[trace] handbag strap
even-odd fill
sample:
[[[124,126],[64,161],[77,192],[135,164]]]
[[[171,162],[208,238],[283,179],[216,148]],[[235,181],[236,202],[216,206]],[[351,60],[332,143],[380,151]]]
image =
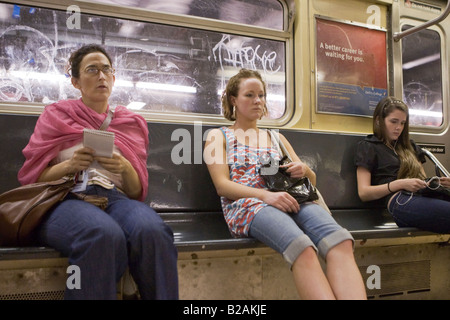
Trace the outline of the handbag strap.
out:
[[[270,129],[268,130],[272,140],[275,144],[281,156],[285,155],[291,162],[292,160],[292,158],[291,158],[289,153],[279,136],[279,132],[276,133],[272,130]]]
[[[110,107],[107,116],[102,124],[98,130],[103,130],[103,131],[107,129],[113,117],[113,112]]]

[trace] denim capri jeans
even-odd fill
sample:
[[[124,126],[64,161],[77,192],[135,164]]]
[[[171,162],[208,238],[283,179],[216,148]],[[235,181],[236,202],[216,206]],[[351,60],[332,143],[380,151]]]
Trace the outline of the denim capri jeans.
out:
[[[339,225],[330,214],[317,204],[313,203],[305,203],[300,206],[299,212],[295,214],[286,213],[272,206],[268,206],[260,210],[254,217],[251,223],[249,233],[250,236],[257,239],[283,255],[284,259],[292,265],[300,254],[308,247],[312,247],[325,261],[328,251],[345,240],[351,240],[354,244],[354,240],[350,232]]]

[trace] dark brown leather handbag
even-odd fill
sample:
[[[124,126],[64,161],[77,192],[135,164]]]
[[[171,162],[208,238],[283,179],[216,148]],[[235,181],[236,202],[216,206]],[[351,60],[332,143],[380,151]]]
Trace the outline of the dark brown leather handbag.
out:
[[[0,195],[0,246],[24,246],[35,245],[34,232],[44,218],[47,212],[56,204],[64,199],[75,183],[73,178],[64,178],[50,182],[42,182],[25,185],[8,191]]]

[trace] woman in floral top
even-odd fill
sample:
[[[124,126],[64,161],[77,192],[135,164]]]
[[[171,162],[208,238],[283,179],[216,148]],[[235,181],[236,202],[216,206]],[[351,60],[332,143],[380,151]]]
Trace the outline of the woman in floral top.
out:
[[[222,97],[222,103],[225,118],[234,122],[232,126],[215,129],[210,131],[205,145],[204,158],[216,189],[221,198],[224,215],[231,233],[237,237],[254,237],[279,252],[291,266],[296,287],[301,299],[366,299],[363,281],[353,256],[353,238],[347,230],[338,225],[328,212],[316,203],[310,202],[299,205],[295,199],[286,192],[270,192],[260,174],[262,160],[267,158],[280,159],[278,148],[274,147],[268,131],[257,127],[257,121],[267,114],[265,82],[257,71],[243,69],[230,79]],[[316,181],[315,173],[304,163],[298,157],[285,137],[279,134],[281,141],[286,147],[293,161],[285,166],[291,177],[298,178],[307,176],[314,185]],[[326,275],[322,270],[317,254],[321,255],[327,263]]]

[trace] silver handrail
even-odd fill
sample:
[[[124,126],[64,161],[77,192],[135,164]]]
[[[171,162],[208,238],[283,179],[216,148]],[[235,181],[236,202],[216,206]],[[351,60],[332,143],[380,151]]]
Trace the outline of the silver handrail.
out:
[[[448,1],[447,6],[445,10],[441,15],[436,18],[429,21],[421,25],[419,25],[409,29],[402,32],[398,32],[394,33],[393,37],[394,41],[398,42],[400,40],[404,37],[424,29],[428,27],[438,23],[445,19],[450,13],[450,1]]]
[[[449,178],[450,174],[446,169],[434,155],[429,150],[422,148],[422,149],[425,154],[436,166],[447,178],[448,176]]]

